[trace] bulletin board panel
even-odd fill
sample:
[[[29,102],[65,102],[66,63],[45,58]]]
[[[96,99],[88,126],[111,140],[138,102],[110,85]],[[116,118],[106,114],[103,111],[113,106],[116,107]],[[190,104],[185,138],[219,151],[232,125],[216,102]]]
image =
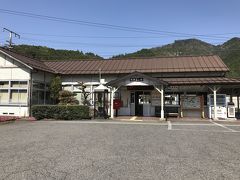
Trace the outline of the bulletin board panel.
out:
[[[187,95],[185,96],[181,96],[181,103],[182,109],[201,109],[201,97],[199,96],[191,96]]]

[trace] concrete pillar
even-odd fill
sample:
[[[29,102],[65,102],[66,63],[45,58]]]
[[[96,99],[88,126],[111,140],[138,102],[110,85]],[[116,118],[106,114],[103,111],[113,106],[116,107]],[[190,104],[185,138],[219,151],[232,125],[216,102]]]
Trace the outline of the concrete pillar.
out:
[[[237,109],[238,107],[237,111],[239,114],[239,95],[237,95]]]
[[[108,116],[111,116],[111,94],[108,90],[107,104],[108,102]]]
[[[115,88],[111,88],[111,118],[113,119],[114,118],[114,114],[113,103],[113,99],[115,91]]]
[[[164,119],[164,93],[163,86],[161,86],[161,119]]]
[[[161,115],[160,119],[162,120],[166,119],[164,117],[164,89],[162,84],[160,89],[156,86],[154,86],[156,90],[160,93],[161,97],[160,99],[161,103]]]
[[[91,83],[90,88],[90,94],[91,104],[92,106],[94,102],[93,97],[93,85]]]
[[[217,116],[217,89],[214,85],[213,91],[214,99],[214,118],[212,119],[216,120],[218,119]]]

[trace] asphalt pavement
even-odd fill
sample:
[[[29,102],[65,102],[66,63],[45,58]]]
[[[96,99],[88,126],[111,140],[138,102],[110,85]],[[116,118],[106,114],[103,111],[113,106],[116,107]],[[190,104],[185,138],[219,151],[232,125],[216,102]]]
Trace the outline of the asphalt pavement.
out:
[[[104,122],[84,121],[39,121],[35,122],[18,122],[0,125],[0,179],[90,179],[102,179],[100,180],[117,179],[162,179],[166,180],[171,179],[187,179],[191,180],[206,179],[240,179],[240,124],[225,124],[211,122],[205,123],[163,122],[159,123],[137,122],[114,122],[108,121]]]

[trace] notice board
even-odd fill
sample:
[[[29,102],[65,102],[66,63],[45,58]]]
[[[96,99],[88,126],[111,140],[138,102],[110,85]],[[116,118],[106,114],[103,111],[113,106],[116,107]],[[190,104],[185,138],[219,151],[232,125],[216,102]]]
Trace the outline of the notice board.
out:
[[[201,105],[200,96],[191,96],[187,95],[185,96],[181,96],[181,101],[182,105],[181,103],[183,109],[200,109],[201,107]]]

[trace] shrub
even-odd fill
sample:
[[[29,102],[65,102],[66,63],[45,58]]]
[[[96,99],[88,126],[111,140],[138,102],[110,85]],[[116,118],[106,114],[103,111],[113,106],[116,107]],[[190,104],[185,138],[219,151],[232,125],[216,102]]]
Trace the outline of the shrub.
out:
[[[37,106],[32,106],[32,116],[39,120],[40,119],[50,119],[69,120],[73,120],[88,119],[90,118],[89,113],[89,108],[88,106],[74,105],[35,105]]]

